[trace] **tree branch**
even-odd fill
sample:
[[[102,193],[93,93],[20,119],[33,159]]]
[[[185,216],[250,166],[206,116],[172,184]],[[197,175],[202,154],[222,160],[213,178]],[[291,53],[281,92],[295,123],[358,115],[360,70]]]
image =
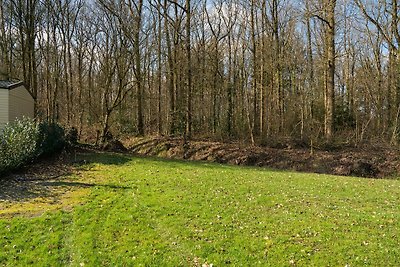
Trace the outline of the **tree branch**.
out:
[[[355,2],[358,7],[362,12],[365,17],[373,24],[375,25],[378,30],[379,31],[390,46],[392,49],[397,50],[396,46],[395,45],[387,34],[377,20],[372,17],[366,10],[364,5],[362,4],[360,0],[355,0]]]
[[[181,5],[175,0],[167,0],[168,2],[177,6],[181,9],[186,13],[187,13],[187,8]]]
[[[316,14],[315,14],[310,17],[314,17],[320,20],[324,23],[328,25],[328,27],[332,28],[332,27],[328,21],[324,18]]]

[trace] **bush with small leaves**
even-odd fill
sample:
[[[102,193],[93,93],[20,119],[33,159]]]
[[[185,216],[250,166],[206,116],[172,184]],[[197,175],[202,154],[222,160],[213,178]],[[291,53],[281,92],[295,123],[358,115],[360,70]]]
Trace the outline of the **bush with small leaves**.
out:
[[[45,122],[39,123],[32,119],[28,118],[22,118],[6,125],[4,129],[0,133],[0,174],[13,170],[41,156],[49,156],[62,151],[65,145],[65,138],[64,129],[59,125],[55,123],[49,123]]]
[[[26,118],[22,118],[6,125],[2,132],[0,134],[0,173],[8,171],[19,167],[29,161],[39,156],[39,153],[37,149],[40,135],[39,132],[39,124],[32,119]]]

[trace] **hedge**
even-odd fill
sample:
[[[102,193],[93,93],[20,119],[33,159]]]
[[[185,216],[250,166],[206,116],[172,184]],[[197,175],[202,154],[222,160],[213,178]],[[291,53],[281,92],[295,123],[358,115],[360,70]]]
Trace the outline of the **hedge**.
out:
[[[43,155],[50,155],[62,150],[65,144],[64,137],[64,131],[62,127],[56,124],[39,123],[29,118],[22,118],[6,125],[4,129],[0,133],[0,175],[18,168],[27,163]]]

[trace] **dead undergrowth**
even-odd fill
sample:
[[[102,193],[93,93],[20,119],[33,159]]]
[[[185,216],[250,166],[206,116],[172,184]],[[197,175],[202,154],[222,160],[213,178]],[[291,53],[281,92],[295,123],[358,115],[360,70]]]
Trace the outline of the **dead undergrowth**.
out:
[[[400,161],[399,152],[396,148],[366,147],[336,149],[332,151],[314,150],[312,154],[309,148],[275,148],[255,146],[251,146],[239,143],[227,143],[203,141],[189,141],[185,143],[183,139],[179,138],[156,137],[154,138],[137,138],[126,140],[122,143],[132,152],[141,155],[150,156],[154,156],[177,159],[198,160],[238,165],[266,167],[283,170],[288,170],[350,176],[380,178],[396,177],[400,172]]]

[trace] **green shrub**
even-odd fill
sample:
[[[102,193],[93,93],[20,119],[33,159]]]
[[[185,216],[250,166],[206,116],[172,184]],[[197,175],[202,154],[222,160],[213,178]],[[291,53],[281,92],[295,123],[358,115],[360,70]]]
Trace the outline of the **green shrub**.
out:
[[[0,134],[0,173],[17,168],[38,156],[38,144],[40,136],[38,124],[34,120],[27,118],[23,118],[23,119],[15,121],[6,125],[2,132]]]
[[[15,121],[6,125],[2,132],[0,132],[0,174],[17,168],[28,162],[33,160],[41,156],[49,156],[59,152],[64,148],[65,144],[64,129],[58,124],[45,122],[39,123],[35,122],[34,119],[24,118]]]
[[[65,144],[65,132],[63,128],[59,124],[55,123],[42,122],[39,126],[40,138],[38,149],[40,155],[49,156],[59,152],[64,148]]]

